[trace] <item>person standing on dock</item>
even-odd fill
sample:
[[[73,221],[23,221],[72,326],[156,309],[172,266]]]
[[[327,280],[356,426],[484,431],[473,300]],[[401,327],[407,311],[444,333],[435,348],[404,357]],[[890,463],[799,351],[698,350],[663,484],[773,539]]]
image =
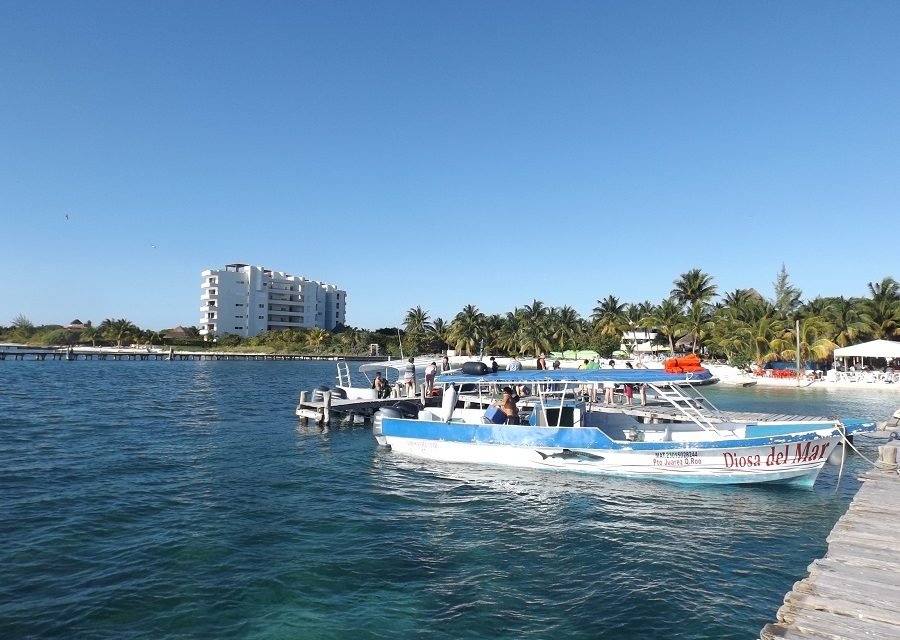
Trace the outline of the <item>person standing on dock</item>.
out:
[[[415,397],[416,381],[416,376],[414,358],[410,357],[406,366],[405,365],[404,382],[406,387],[407,397]]]
[[[437,366],[435,362],[431,362],[425,369],[425,392],[428,397],[433,393],[435,377],[437,372]]]

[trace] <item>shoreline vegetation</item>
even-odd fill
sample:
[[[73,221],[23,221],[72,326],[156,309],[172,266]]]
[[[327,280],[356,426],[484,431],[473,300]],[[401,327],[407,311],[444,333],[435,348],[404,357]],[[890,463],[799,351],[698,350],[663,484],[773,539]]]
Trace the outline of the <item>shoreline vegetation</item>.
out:
[[[371,330],[341,326],[332,332],[319,328],[269,331],[248,339],[226,334],[207,342],[195,327],[154,330],[142,329],[125,318],[103,320],[99,325],[82,324],[34,326],[23,313],[14,318],[10,326],[0,326],[0,343],[16,343],[34,347],[103,346],[200,350],[205,352],[278,353],[317,356],[392,356],[440,353],[452,350],[461,355],[500,355],[535,356],[542,352],[573,350],[596,351],[600,358],[632,356],[639,347],[667,353],[690,352],[745,370],[772,362],[801,362],[823,369],[832,363],[834,349],[874,339],[900,340],[900,285],[892,276],[868,284],[868,297],[818,297],[803,302],[801,291],[791,284],[784,265],[773,284],[774,298],[766,299],[754,289],[737,289],[720,295],[712,276],[699,269],[690,269],[675,280],[669,296],[656,304],[649,302],[625,303],[613,294],[598,300],[589,318],[584,318],[571,306],[551,307],[538,300],[503,314],[485,314],[473,305],[466,305],[449,321],[434,317],[419,305],[406,311],[400,326]]]

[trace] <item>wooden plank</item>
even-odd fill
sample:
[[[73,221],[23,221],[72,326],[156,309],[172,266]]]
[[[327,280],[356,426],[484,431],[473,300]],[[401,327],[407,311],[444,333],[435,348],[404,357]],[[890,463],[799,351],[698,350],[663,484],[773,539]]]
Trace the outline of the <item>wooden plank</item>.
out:
[[[829,597],[852,604],[882,607],[893,607],[900,601],[900,584],[896,584],[896,578],[891,576],[874,577],[869,574],[861,573],[862,569],[857,568],[853,571],[846,568],[838,574],[813,573],[810,577],[795,584],[794,592]],[[892,623],[900,625],[900,612],[893,611],[890,615]]]
[[[859,514],[859,517],[870,518],[879,516],[879,514],[891,514],[893,515],[900,514],[900,501],[892,502],[885,501],[878,504],[867,502],[852,503],[848,509],[848,515],[853,517]]]
[[[871,521],[860,523],[850,522],[846,522],[839,520],[826,540],[828,542],[839,539],[851,540],[856,539],[883,542],[887,545],[895,543],[897,539],[897,524],[889,523],[882,524],[883,521]]]
[[[813,561],[809,566],[809,570],[818,569],[825,567],[829,568],[844,565],[857,568],[900,572],[900,559],[894,551],[870,548],[861,548],[856,546],[836,548],[840,545],[832,545],[824,558]]]
[[[822,640],[822,636],[819,634],[810,635],[796,630],[789,626],[777,623],[769,623],[763,629],[760,635],[761,640]]]
[[[869,618],[868,613],[878,614],[878,610],[859,606],[853,607],[843,606],[832,599],[793,593],[786,599],[786,603],[779,609],[778,618],[806,633],[816,632],[822,634],[826,638],[848,638],[855,640],[862,638],[874,640],[898,640],[900,629],[896,624],[876,618]]]
[[[864,638],[868,640],[897,640],[897,634],[898,630],[896,626],[873,620],[861,620],[818,609],[810,609],[787,607],[782,607],[779,611],[779,620],[797,631],[819,638],[830,640],[860,640]]]

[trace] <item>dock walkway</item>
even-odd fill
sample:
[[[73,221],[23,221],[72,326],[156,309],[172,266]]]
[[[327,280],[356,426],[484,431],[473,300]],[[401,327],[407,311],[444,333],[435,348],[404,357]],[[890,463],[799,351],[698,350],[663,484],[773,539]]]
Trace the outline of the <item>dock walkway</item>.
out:
[[[777,613],[777,622],[768,624],[761,631],[760,640],[857,640],[864,638],[871,640],[897,640],[900,636],[900,555],[897,550],[900,533],[900,479],[895,467],[900,449],[895,440],[880,448],[880,466],[887,468],[893,465],[894,469],[873,471],[862,476],[863,483],[844,516],[837,522],[827,540],[829,546],[825,557],[814,561],[809,567],[808,577],[796,583]]]

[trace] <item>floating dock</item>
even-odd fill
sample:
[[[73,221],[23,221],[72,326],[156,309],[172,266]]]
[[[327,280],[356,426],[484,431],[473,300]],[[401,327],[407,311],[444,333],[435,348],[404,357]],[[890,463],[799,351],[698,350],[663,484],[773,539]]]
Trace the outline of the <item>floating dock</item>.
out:
[[[394,405],[401,401],[420,402],[420,398],[414,397],[393,397],[378,399],[346,399],[337,397],[330,391],[322,392],[318,395],[301,391],[295,413],[304,423],[310,420],[322,424],[329,424],[332,420],[333,414],[351,421],[358,417],[365,420],[371,418],[375,411],[382,407]],[[315,397],[321,397],[321,399],[311,399]]]
[[[900,554],[897,549],[900,538],[900,476],[896,470],[900,448],[896,439],[879,448],[879,469],[861,476],[863,483],[844,516],[838,520],[827,540],[829,546],[825,557],[814,561],[809,567],[809,576],[797,582],[784,599],[784,605],[777,611],[777,622],[768,624],[761,631],[760,640],[897,640],[900,636]]]

